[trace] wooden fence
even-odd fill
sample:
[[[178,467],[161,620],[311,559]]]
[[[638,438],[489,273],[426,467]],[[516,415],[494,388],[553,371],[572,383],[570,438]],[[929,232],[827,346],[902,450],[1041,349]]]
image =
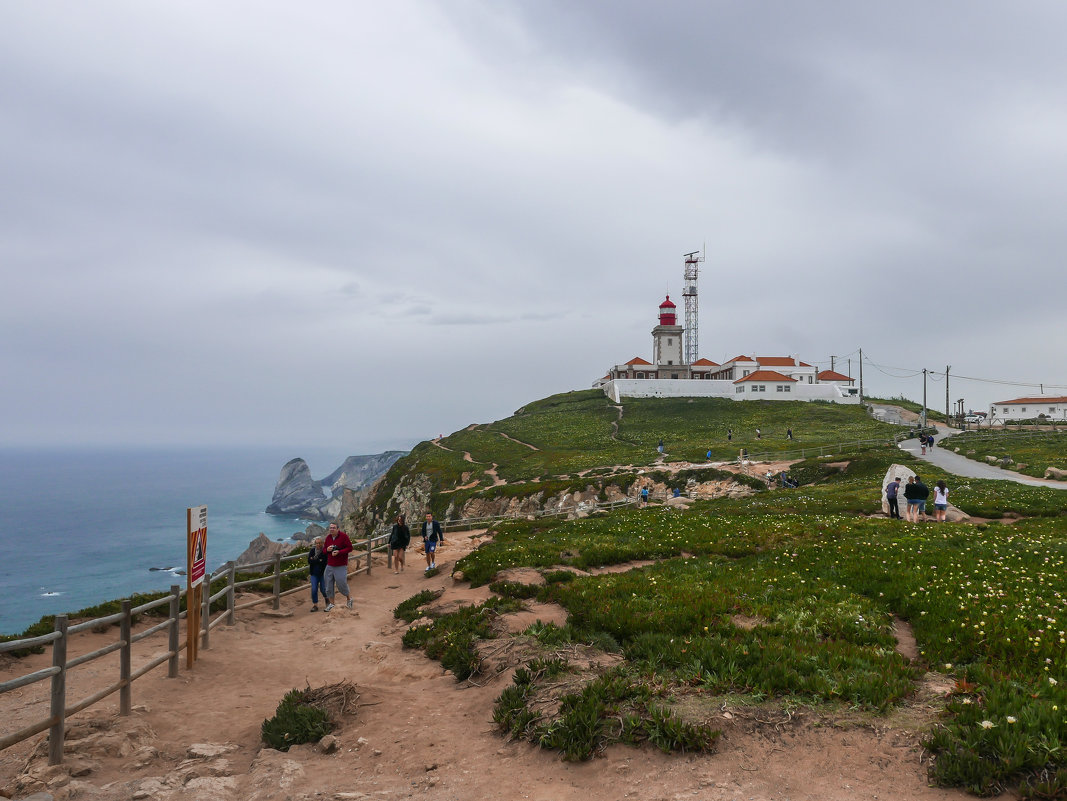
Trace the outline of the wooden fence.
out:
[[[115,693],[119,692],[119,714],[126,716],[131,712],[133,682],[164,663],[168,663],[168,678],[176,678],[179,671],[179,654],[187,645],[179,636],[179,621],[187,616],[180,610],[180,600],[186,593],[177,585],[173,585],[168,596],[135,607],[127,600],[121,600],[121,612],[71,625],[66,615],[56,615],[54,631],[44,635],[0,643],[0,653],[23,650],[51,644],[52,648],[52,666],[0,683],[1,694],[47,679],[51,681],[50,713],[48,717],[0,738],[0,751],[45,730],[49,730],[49,763],[54,765],[62,763],[66,719]],[[268,567],[273,570],[262,577],[236,581],[236,564],[231,560],[211,574],[207,580],[208,591],[204,593],[199,635],[203,649],[210,648],[210,631],[220,624],[233,625],[237,611],[269,602],[278,610],[281,597],[306,589],[307,584],[281,591],[283,576],[307,572],[307,565],[285,568],[285,563],[306,559],[305,552],[241,566],[246,572]],[[72,704],[68,704],[66,688],[67,671],[117,651],[119,655],[118,680],[98,692]],[[119,634],[116,642],[72,659],[67,658],[69,637],[74,633],[118,624]],[[132,645],[164,630],[168,635],[168,651],[132,671]],[[387,549],[388,536],[382,535],[361,541],[363,548],[353,551],[355,567],[349,570],[348,577],[371,572],[371,554]],[[168,606],[167,619],[136,634],[131,633],[135,618],[164,606]],[[272,591],[269,595],[239,604],[235,604],[237,588],[271,583]],[[212,621],[211,604],[225,597],[225,607]],[[212,595],[210,586],[223,577],[226,583]]]
[[[186,612],[180,610],[181,599],[186,593],[177,585],[172,585],[169,595],[136,607],[128,600],[121,600],[121,612],[69,625],[68,615],[56,615],[54,631],[44,635],[0,643],[0,653],[24,650],[51,644],[53,666],[0,683],[0,695],[43,680],[51,680],[50,716],[0,738],[0,751],[49,729],[49,764],[62,763],[66,719],[115,693],[119,692],[119,714],[126,716],[131,712],[133,682],[164,663],[168,663],[168,678],[176,678],[179,671],[179,655],[188,645],[179,635],[179,621],[186,618]],[[207,591],[203,593],[200,632],[200,648],[210,649],[210,631],[220,624],[234,625],[236,612],[270,602],[273,609],[280,609],[280,598],[306,589],[307,583],[282,591],[282,577],[307,573],[307,566],[285,567],[286,563],[306,559],[306,552],[242,566],[243,571],[252,572],[262,568],[271,568],[265,576],[236,581],[237,565],[231,560],[206,577]],[[120,655],[118,677],[115,682],[90,696],[68,705],[66,687],[67,671],[117,651]],[[66,658],[70,634],[118,624],[119,632],[117,642],[72,659]],[[380,534],[358,542],[364,547],[352,552],[356,567],[349,570],[348,577],[371,572],[371,558],[374,553],[388,550],[388,534]],[[168,650],[132,671],[132,645],[163,631],[168,634]],[[514,517],[494,516],[446,521],[442,527],[452,531],[473,529]],[[166,619],[137,634],[131,633],[135,618],[164,606],[168,607]],[[272,585],[270,595],[236,604],[236,589],[266,584]],[[598,509],[611,509],[634,503],[634,499],[597,504]],[[211,619],[211,605],[224,597],[226,607]],[[539,513],[538,517],[565,516],[573,510]],[[212,594],[210,587],[222,578],[223,586]],[[388,563],[391,568],[392,556],[389,552]]]

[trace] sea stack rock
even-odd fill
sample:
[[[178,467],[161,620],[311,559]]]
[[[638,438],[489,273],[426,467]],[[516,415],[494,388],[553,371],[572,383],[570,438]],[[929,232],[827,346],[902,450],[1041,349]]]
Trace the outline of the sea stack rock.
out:
[[[261,531],[258,536],[250,542],[248,547],[235,561],[238,567],[259,563],[272,559],[277,555],[286,556],[293,548],[293,544],[272,541]]]
[[[317,519],[323,519],[316,508],[326,503],[327,498],[321,487],[320,483],[313,480],[307,463],[301,458],[295,458],[286,463],[282,469],[270,504],[265,511],[270,514]]]

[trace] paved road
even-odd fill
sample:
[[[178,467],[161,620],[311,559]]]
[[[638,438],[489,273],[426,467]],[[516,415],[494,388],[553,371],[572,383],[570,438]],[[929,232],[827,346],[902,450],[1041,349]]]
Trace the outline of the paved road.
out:
[[[899,447],[918,458],[957,475],[976,478],[1012,481],[1031,486],[1041,486],[1067,490],[1067,482],[1034,478],[970,459],[951,450],[951,442],[945,442],[945,447],[940,446],[942,442],[951,435],[944,432],[951,430],[939,428],[939,434],[935,437],[939,445],[927,449],[926,455],[921,455],[921,449],[917,439],[909,439],[900,443]]]

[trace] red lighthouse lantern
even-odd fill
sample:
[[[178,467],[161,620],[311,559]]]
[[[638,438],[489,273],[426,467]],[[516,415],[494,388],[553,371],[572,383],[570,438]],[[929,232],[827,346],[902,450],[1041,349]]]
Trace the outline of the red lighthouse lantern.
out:
[[[669,294],[666,299],[659,307],[659,324],[662,326],[676,326],[676,304],[670,301]]]

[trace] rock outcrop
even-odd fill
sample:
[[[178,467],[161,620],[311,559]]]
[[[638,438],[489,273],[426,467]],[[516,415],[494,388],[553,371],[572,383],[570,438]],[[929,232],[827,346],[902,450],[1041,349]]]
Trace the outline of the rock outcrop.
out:
[[[344,494],[348,492],[361,493],[378,479],[399,459],[406,454],[402,451],[388,451],[380,454],[347,457],[341,466],[321,480],[313,479],[306,462],[300,458],[294,459],[284,465],[275,488],[271,504],[265,509],[267,513],[281,516],[298,517],[311,520],[335,520],[344,514]]]
[[[319,483],[313,480],[308,466],[303,458],[295,458],[286,463],[282,469],[270,504],[265,510],[269,514],[317,519],[323,519],[318,509],[328,501]]]
[[[1048,479],[1067,480],[1067,470],[1060,469],[1050,466],[1045,469],[1044,478]]]
[[[269,560],[273,560],[276,555],[286,555],[292,551],[295,546],[291,543],[271,541],[262,531],[255,539],[251,541],[248,548],[235,560],[238,567],[257,563]]]

